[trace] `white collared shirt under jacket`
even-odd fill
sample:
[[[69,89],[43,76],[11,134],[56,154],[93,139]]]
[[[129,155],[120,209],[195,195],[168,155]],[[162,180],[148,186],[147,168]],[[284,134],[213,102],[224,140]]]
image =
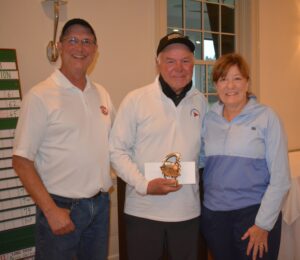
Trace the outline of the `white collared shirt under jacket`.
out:
[[[31,89],[25,97],[22,103],[21,112],[16,132],[13,154],[27,158],[35,162],[35,166],[43,182],[49,193],[71,198],[87,198],[96,194],[99,190],[107,191],[111,186],[108,139],[113,118],[114,109],[107,91],[101,86],[91,82],[87,76],[87,84],[83,92],[73,85],[58,69],[51,76]]]
[[[182,100],[176,108],[173,101],[162,92],[158,77],[155,82],[151,84],[133,91],[126,96],[119,109],[111,134],[110,140],[111,162],[117,173],[127,184],[126,190],[125,213],[131,215],[148,219],[159,221],[175,222],[188,220],[199,216],[200,210],[198,175],[198,169],[196,169],[196,184],[184,185],[179,191],[170,193],[166,195],[146,195],[148,182],[145,178],[144,173],[144,164],[148,162],[162,162],[165,156],[171,152],[179,152],[181,155],[181,161],[194,161],[197,165],[200,148],[200,140],[202,120],[207,109],[207,104],[205,98],[199,91],[194,88],[187,92],[186,96]]]

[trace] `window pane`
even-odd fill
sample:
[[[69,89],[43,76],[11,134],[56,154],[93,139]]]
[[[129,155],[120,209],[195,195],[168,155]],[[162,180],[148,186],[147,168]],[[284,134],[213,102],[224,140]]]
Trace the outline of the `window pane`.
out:
[[[183,14],[182,5],[182,0],[171,0],[173,1],[168,1],[167,10],[167,25],[168,27],[179,28],[183,28],[183,21],[182,12]]]
[[[194,68],[194,70],[193,81],[195,86],[200,92],[204,93],[206,92],[205,87],[205,83],[206,79],[205,74],[205,65],[202,65],[196,64]]]
[[[211,4],[207,3],[206,5],[204,2],[204,30],[208,31],[212,31],[219,32],[219,6],[215,4]]]
[[[186,0],[186,10],[185,8],[186,14],[185,12],[186,25],[185,23],[186,28],[192,29],[196,29],[200,30],[201,28],[201,6],[201,2],[199,2],[192,0]]]
[[[225,3],[223,4],[234,6],[235,4],[235,0],[221,0],[221,2]]]
[[[210,65],[206,68],[208,68],[208,83],[207,81],[208,87],[208,93],[215,93],[216,91],[216,90],[213,83],[212,78],[212,70],[213,66]]]
[[[207,2],[211,2],[218,3],[220,1],[218,0],[207,0]]]
[[[202,46],[201,42],[202,40],[202,36],[200,32],[186,31],[186,34],[193,43],[194,43],[195,47],[195,58],[197,59],[201,59],[202,57]]]
[[[209,95],[208,98],[208,103],[211,104],[212,104],[218,101],[218,96],[216,95]]]
[[[204,33],[204,60],[217,60],[215,59],[219,57],[219,35],[217,34],[208,33]]]
[[[221,36],[222,42],[221,41],[222,49],[222,54],[224,54],[234,52],[235,48],[235,40],[234,36],[228,35],[223,35]]]
[[[234,9],[233,7],[223,6],[221,8],[221,14],[222,28],[222,32],[233,33],[234,33]]]

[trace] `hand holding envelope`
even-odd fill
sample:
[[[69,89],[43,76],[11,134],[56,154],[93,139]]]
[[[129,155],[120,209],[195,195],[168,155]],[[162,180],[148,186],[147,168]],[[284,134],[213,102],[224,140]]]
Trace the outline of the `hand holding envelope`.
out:
[[[156,178],[149,181],[147,189],[147,194],[150,195],[165,195],[171,192],[174,192],[178,190],[183,186],[181,185],[176,185],[176,180],[172,179],[158,178]]]

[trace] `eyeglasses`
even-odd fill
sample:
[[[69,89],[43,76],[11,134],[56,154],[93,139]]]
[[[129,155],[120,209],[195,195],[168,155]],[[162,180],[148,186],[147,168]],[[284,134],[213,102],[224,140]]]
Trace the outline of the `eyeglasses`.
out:
[[[63,39],[63,41],[67,41],[68,44],[72,46],[76,46],[80,44],[80,42],[83,46],[87,47],[91,47],[91,46],[96,44],[96,40],[92,40],[87,38],[81,40],[75,37],[73,37],[69,38]]]

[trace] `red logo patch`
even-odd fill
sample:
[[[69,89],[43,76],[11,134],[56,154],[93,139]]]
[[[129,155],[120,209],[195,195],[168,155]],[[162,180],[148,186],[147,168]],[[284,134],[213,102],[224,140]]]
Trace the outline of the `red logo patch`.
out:
[[[191,110],[190,115],[193,117],[199,117],[200,113],[197,109],[196,110],[195,108]]]
[[[108,115],[108,109],[104,106],[100,106],[101,111],[104,115]]]

